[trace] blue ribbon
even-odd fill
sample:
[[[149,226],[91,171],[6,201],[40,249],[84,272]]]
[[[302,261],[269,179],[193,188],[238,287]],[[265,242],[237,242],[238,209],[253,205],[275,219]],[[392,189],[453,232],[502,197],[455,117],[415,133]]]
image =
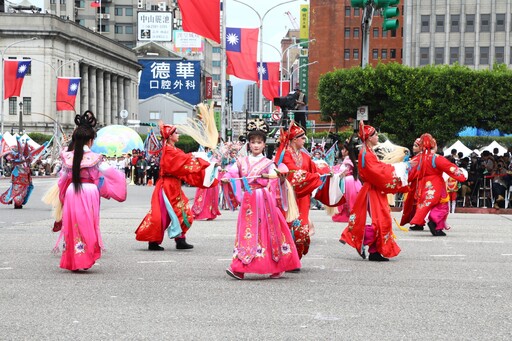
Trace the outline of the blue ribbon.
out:
[[[248,192],[250,195],[252,192],[252,191],[249,185],[246,177],[242,177],[242,182],[245,188],[246,192]]]

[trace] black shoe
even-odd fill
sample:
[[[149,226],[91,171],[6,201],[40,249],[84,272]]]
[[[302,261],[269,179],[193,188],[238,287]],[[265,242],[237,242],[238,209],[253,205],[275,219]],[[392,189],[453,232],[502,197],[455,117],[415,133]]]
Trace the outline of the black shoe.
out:
[[[429,229],[433,236],[436,236],[436,233],[437,229],[436,231],[437,224],[435,222],[431,221],[429,221],[428,224]]]
[[[409,228],[409,230],[414,231],[422,231],[424,230],[424,226],[422,225],[411,225]]]
[[[379,253],[377,252],[373,253],[370,253],[369,257],[369,261],[383,262],[388,261],[389,261],[389,259],[384,257]]]
[[[176,245],[176,249],[192,249],[194,246],[186,242],[186,238],[175,238]]]
[[[446,236],[446,232],[445,234],[444,231],[440,230],[436,230],[434,236]]]
[[[16,205],[15,204],[14,209],[21,209],[24,207],[21,205]]]
[[[148,245],[148,250],[157,251],[163,251],[164,249],[164,248],[160,246],[157,242],[149,242]]]

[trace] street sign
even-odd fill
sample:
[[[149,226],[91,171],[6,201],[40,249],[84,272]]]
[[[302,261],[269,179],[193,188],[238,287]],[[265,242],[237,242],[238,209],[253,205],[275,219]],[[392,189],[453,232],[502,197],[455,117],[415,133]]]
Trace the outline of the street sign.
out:
[[[368,121],[368,106],[360,106],[362,107],[358,107],[356,116],[357,120],[358,121],[362,120],[364,121]]]
[[[122,119],[126,119],[127,118],[129,114],[127,110],[121,110],[120,112],[120,116]]]

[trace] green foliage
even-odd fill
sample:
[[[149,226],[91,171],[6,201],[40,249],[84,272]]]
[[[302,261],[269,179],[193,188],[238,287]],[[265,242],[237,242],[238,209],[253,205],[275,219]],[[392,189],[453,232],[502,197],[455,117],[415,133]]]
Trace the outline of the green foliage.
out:
[[[395,63],[389,64],[379,64],[375,67],[368,66],[364,68],[339,69],[321,76],[317,92],[321,104],[322,118],[328,120],[332,118],[338,126],[343,126],[348,118],[355,118],[358,106],[369,105],[369,123],[381,132],[389,133],[397,144],[408,145],[423,133],[430,132],[437,140],[440,146],[455,138],[464,127],[472,126],[488,130],[499,129],[505,133],[512,133],[512,102],[509,97],[512,92],[512,71],[498,64],[493,70],[476,71],[456,64],[451,66],[443,65],[414,68]]]
[[[199,148],[199,144],[189,136],[185,135],[180,135],[179,140],[176,144],[176,147],[182,149],[185,153],[193,152],[197,151]]]
[[[50,140],[52,137],[52,135],[49,135],[41,133],[35,132],[31,132],[33,133],[28,133],[28,136],[37,143],[41,145],[45,142]]]

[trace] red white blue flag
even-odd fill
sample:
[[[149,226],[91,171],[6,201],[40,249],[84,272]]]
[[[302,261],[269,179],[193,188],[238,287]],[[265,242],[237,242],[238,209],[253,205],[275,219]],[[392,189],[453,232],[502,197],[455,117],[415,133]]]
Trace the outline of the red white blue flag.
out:
[[[280,81],[279,83],[280,75],[279,69],[281,64],[278,62],[264,62],[262,63],[258,63],[258,74],[261,73],[261,77],[263,86],[262,91],[264,97],[271,101],[276,97],[280,97]]]
[[[59,77],[57,85],[57,94],[56,103],[57,111],[68,110],[75,111],[74,107],[76,96],[80,86],[80,78],[69,78]]]
[[[102,7],[101,6],[101,1],[99,0],[95,0],[91,3],[91,7],[96,8]]]
[[[235,28],[226,27],[226,45],[227,67],[226,71],[227,73],[242,79],[258,81],[257,62],[257,52],[259,29]]]
[[[31,60],[4,60],[4,99],[16,96],[20,96],[21,87],[25,76],[30,67]]]

